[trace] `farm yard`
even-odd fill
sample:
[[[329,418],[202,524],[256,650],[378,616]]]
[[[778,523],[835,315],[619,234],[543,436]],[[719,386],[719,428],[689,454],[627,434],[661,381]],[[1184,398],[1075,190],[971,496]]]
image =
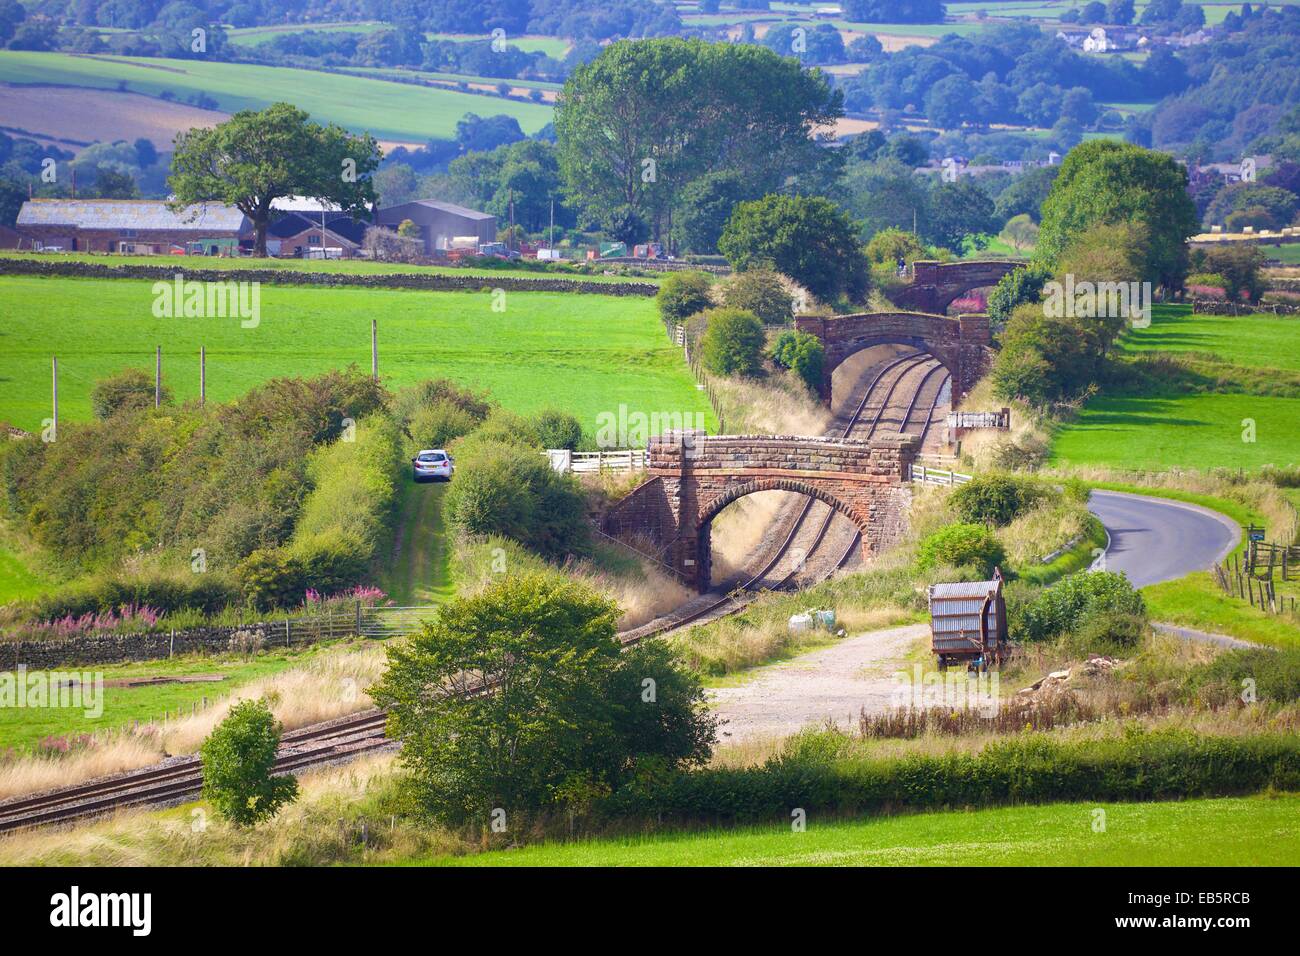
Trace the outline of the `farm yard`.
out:
[[[237,319],[155,319],[150,312],[154,298],[150,281],[0,277],[0,310],[10,317],[2,331],[6,346],[0,361],[0,419],[38,432],[48,409],[50,355],[60,357],[60,416],[70,420],[90,418],[89,392],[95,381],[128,365],[151,368],[155,345],[163,344],[166,383],[180,402],[198,397],[198,348],[206,347],[209,401],[226,401],[275,376],[308,375],[353,364],[368,369],[371,318],[378,319],[381,377],[395,387],[441,376],[487,392],[506,407],[524,413],[553,406],[570,412],[594,435],[598,414],[626,406],[633,411],[713,414],[656,316],[653,301],[639,297],[570,296],[560,293],[506,292],[504,311],[494,311],[491,287],[475,293],[262,286],[259,327],[244,330]]]

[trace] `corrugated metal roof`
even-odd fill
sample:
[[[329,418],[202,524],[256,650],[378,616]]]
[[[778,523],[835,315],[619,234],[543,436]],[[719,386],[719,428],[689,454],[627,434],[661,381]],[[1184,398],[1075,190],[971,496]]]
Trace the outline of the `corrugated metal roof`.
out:
[[[497,218],[495,216],[465,207],[443,201],[424,199],[420,200],[414,200],[411,204],[426,206],[474,220],[485,220]]]
[[[126,229],[188,231],[199,233],[226,232],[241,232],[248,228],[248,223],[242,212],[235,208],[216,203],[194,204],[174,212],[161,200],[51,199],[34,199],[24,202],[17,218],[17,226],[71,226],[84,229],[121,230]]]
[[[929,591],[931,597],[948,598],[985,598],[990,591],[997,591],[998,583],[997,579],[987,581],[943,583],[931,585]]]

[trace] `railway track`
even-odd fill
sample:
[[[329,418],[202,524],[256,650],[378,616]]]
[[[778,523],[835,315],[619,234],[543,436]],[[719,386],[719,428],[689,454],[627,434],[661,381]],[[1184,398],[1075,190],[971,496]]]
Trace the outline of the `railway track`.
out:
[[[202,769],[197,755],[175,758],[162,765],[0,802],[0,833],[84,819],[131,806],[168,806],[196,798],[202,790]],[[778,590],[788,585],[802,568],[803,560],[786,570],[780,568],[801,532],[812,528],[812,539],[803,557],[805,561],[822,546],[836,513],[829,507],[824,517],[811,518],[814,500],[807,498],[782,541],[758,571],[726,595],[685,607],[682,614],[620,636],[623,646],[740,611],[763,590]],[[280,775],[317,767],[398,746],[397,742],[385,736],[386,714],[375,709],[285,732],[273,769]],[[862,418],[870,414],[863,438],[869,438],[876,432],[896,390],[910,372],[933,362],[913,394],[901,421],[907,427],[923,388],[942,367],[925,353],[912,353],[889,362],[873,378],[839,436],[846,440],[864,425]],[[943,386],[940,382],[920,432],[922,443],[928,432]],[[855,534],[833,569],[843,568],[857,548],[861,534]],[[888,387],[872,415],[868,410],[882,384]]]

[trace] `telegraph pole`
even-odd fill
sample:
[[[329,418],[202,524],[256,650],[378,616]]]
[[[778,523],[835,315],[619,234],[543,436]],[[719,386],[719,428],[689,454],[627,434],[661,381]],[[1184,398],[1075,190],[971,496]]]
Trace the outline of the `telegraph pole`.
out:
[[[205,406],[206,396],[206,360],[205,347],[201,346],[200,351],[200,407]]]
[[[371,328],[372,371],[372,377],[376,382],[378,379],[378,365],[377,342],[377,320],[372,319]]]
[[[58,372],[57,357],[52,357],[52,425],[51,440],[57,440],[58,414]]]
[[[155,376],[155,408],[160,407],[161,399],[161,378],[162,370],[161,347],[160,345],[156,347]]]

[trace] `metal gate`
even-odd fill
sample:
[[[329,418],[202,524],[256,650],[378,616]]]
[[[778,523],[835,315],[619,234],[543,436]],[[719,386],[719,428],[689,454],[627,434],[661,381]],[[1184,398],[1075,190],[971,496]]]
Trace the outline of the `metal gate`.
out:
[[[418,630],[422,622],[434,619],[438,610],[437,604],[426,606],[382,607],[360,608],[358,631],[361,636],[380,639],[406,635]]]

